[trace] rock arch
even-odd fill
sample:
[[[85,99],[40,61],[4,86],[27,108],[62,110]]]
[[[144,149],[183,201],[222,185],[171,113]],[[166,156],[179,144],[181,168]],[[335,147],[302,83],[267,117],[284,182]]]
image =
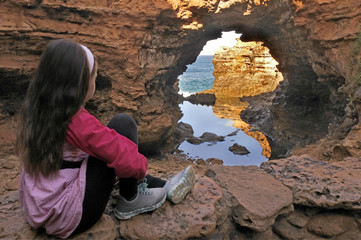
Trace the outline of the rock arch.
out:
[[[22,0],[1,2],[0,12],[2,20],[0,24],[1,45],[0,74],[0,86],[4,86],[11,78],[11,84],[22,89],[33,73],[36,61],[45,45],[52,38],[71,38],[89,46],[99,58],[100,64],[99,75],[102,80],[102,86],[91,103],[92,110],[104,123],[116,112],[123,111],[131,113],[139,124],[140,141],[143,149],[148,151],[171,150],[173,146],[173,134],[176,122],[180,116],[174,86],[178,75],[185,71],[186,65],[193,63],[207,41],[219,37],[222,31],[234,30],[243,34],[242,40],[262,40],[270,50],[274,58],[280,63],[279,67],[289,84],[282,94],[288,99],[302,102],[315,96],[321,101],[329,101],[331,95],[335,101],[338,86],[348,81],[352,73],[348,66],[350,49],[349,45],[355,40],[361,17],[360,7],[355,6],[351,1],[343,1],[342,6],[334,1],[320,0],[240,0],[236,1],[200,0],[183,1],[171,0],[165,1],[137,0],[128,2],[103,0],[95,1]],[[6,120],[15,114],[3,108],[6,99],[1,96],[1,118]],[[304,93],[313,93],[306,99]],[[318,82],[323,82],[321,88]]]

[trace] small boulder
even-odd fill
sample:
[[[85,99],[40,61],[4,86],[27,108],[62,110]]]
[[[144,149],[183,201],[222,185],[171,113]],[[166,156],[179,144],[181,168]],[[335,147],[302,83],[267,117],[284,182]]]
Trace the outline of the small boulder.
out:
[[[193,136],[189,138],[186,140],[186,141],[191,144],[196,145],[198,145],[204,142],[199,138]]]
[[[179,122],[177,125],[175,134],[176,140],[178,143],[182,143],[185,139],[192,138],[194,133],[193,129],[191,125],[183,122]]]
[[[236,143],[234,144],[230,147],[229,148],[229,152],[230,150],[233,154],[242,155],[246,155],[250,153],[247,148],[243,146]]]
[[[217,142],[224,141],[224,138],[226,137],[216,135],[216,134],[208,132],[204,132],[200,138],[202,141],[203,142]]]

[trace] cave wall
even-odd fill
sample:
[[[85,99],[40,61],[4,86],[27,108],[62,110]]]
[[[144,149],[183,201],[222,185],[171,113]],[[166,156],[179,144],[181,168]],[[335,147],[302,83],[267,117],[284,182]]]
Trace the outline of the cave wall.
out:
[[[221,31],[234,30],[242,34],[242,40],[263,41],[279,64],[279,68],[288,84],[285,95],[289,97],[301,96],[319,81],[330,82],[330,92],[337,94],[337,87],[350,80],[353,73],[349,66],[350,54],[350,45],[355,41],[361,21],[361,2],[348,0],[340,2],[333,0],[237,0],[223,1],[211,0],[169,1],[143,0],[124,1],[56,0],[12,0],[8,1],[0,0],[0,7],[0,124],[7,124],[17,112],[25,93],[28,82],[34,72],[38,59],[47,42],[52,39],[63,38],[73,39],[89,47],[99,59],[99,70],[96,95],[87,106],[104,124],[117,112],[126,112],[131,114],[139,124],[139,137],[141,148],[145,151],[171,150],[173,146],[173,134],[176,123],[181,115],[177,106],[175,84],[178,76],[186,70],[186,65],[194,62],[207,41],[220,37]]]

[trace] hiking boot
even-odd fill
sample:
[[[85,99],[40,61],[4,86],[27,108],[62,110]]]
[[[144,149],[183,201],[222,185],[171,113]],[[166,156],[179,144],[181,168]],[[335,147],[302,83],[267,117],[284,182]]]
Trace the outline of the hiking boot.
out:
[[[163,188],[166,189],[167,193],[167,199],[173,203],[176,204],[180,203],[191,190],[192,190],[196,180],[195,174],[192,166],[190,165],[169,180],[167,182]]]
[[[158,208],[165,202],[166,198],[166,193],[165,189],[161,188],[156,188],[148,189],[147,186],[146,179],[144,179],[143,182],[138,185],[138,189],[137,196],[132,200],[128,201],[120,195],[117,205],[114,210],[114,214],[116,218],[121,220],[128,219],[139,214],[146,212],[152,211]]]

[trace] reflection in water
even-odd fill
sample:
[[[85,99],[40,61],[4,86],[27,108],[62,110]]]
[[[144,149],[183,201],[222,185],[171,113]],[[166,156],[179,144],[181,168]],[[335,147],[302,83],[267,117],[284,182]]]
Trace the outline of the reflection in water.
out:
[[[184,116],[180,121],[190,124],[195,132],[195,137],[199,137],[205,132],[211,132],[221,136],[226,136],[225,141],[209,146],[209,142],[198,145],[193,145],[187,142],[183,142],[178,148],[193,158],[200,158],[204,159],[213,158],[218,158],[224,161],[224,165],[260,165],[260,163],[267,160],[271,155],[271,149],[266,136],[259,132],[252,131],[250,125],[240,119],[240,113],[247,108],[248,103],[244,102],[240,102],[239,98],[245,96],[254,96],[262,93],[274,91],[284,77],[277,68],[278,63],[271,55],[269,49],[265,47],[263,42],[243,42],[237,38],[237,43],[232,47],[222,47],[217,50],[214,56],[199,56],[194,64],[190,65],[186,72],[180,78],[180,88],[182,94],[189,94],[197,92],[214,94],[216,98],[216,104],[212,107],[199,106],[186,102],[180,105],[182,111]],[[235,155],[227,149],[236,143],[247,148],[250,154],[246,155]],[[227,136],[237,129],[242,129],[234,136]],[[266,4],[267,1],[258,1],[258,5]]]
[[[263,148],[262,153],[265,157],[269,158],[271,155],[271,149],[268,141],[266,137],[263,133],[256,131],[251,131],[251,126],[240,118],[241,112],[247,108],[248,104],[247,102],[242,102],[237,98],[217,98],[215,105],[213,107],[213,114],[219,118],[223,118],[232,119],[234,127],[240,129],[249,136],[257,140]]]
[[[229,166],[236,165],[255,165],[259,166],[262,162],[267,161],[270,151],[268,143],[266,139],[258,136],[261,133],[255,134],[257,132],[249,132],[249,125],[233,116],[240,116],[241,107],[246,107],[248,103],[241,103],[238,99],[239,106],[228,107],[224,104],[217,104],[213,107],[194,105],[188,102],[184,102],[180,107],[183,113],[183,117],[179,121],[190,124],[193,128],[194,132],[194,136],[199,137],[205,132],[211,132],[221,136],[226,136],[225,141],[212,144],[206,142],[199,145],[194,145],[185,141],[177,148],[181,150],[191,158],[196,159],[201,158],[205,160],[209,158],[217,158],[223,160],[224,164]],[[247,155],[235,155],[227,149],[235,143],[244,146],[251,152]],[[239,128],[244,131],[239,131],[233,136],[227,136]],[[253,134],[257,135],[257,139],[261,139],[262,143],[260,144],[252,135]],[[261,145],[265,146],[266,151]],[[222,116],[219,118],[215,115]]]

